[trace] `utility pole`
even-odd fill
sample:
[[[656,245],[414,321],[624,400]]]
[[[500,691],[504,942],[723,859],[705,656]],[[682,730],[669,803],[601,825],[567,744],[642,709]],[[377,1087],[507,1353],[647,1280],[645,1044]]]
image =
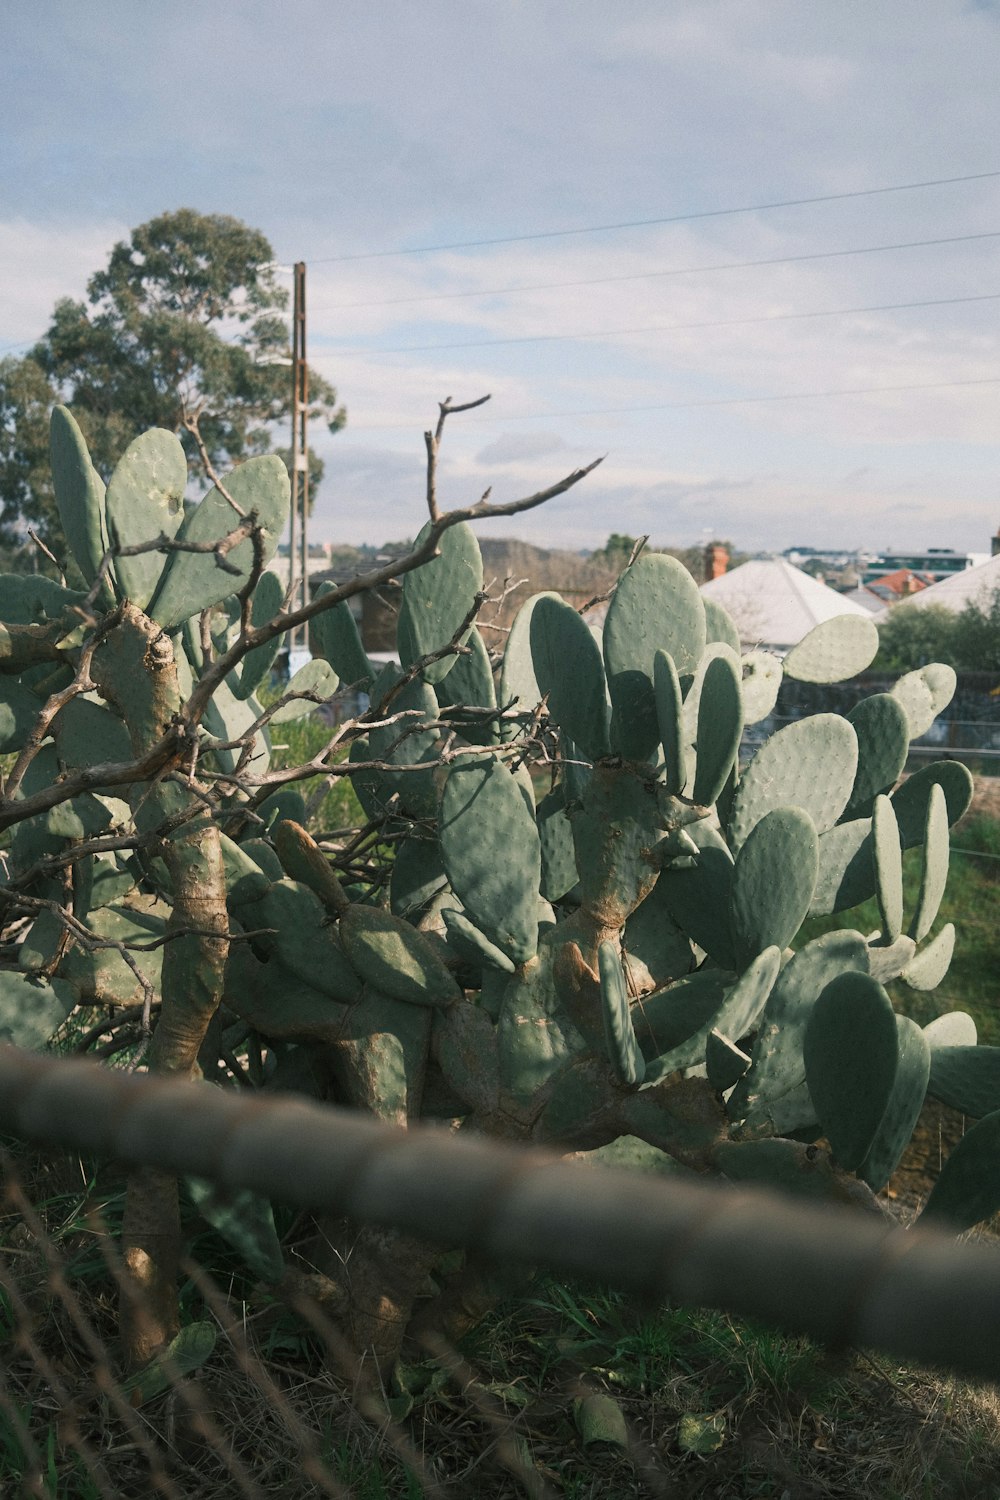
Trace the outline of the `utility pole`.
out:
[[[292,333],[292,444],[290,538],[289,558],[290,608],[294,610],[308,603],[309,552],[308,547],[309,481],[307,431],[309,394],[306,349],[306,264],[300,261],[294,265],[294,291]],[[308,624],[292,630],[289,642],[290,651],[308,648]]]

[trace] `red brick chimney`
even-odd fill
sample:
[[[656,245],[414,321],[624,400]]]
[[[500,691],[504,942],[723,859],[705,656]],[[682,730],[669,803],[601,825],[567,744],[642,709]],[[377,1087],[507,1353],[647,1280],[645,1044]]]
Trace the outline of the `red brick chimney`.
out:
[[[706,546],[704,554],[704,581],[709,582],[725,574],[728,566],[729,556],[724,546],[712,543]]]

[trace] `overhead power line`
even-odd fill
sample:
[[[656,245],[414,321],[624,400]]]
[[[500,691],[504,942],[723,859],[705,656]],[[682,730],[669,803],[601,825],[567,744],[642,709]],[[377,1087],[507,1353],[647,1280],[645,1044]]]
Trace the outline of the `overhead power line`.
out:
[[[366,354],[371,356],[551,342],[575,341],[627,336],[636,336],[669,331],[687,331],[746,326],[787,321],[810,320],[879,312],[898,311],[994,301],[1000,300],[1000,293],[993,293],[816,311],[805,311],[722,320],[700,321],[592,331],[518,336],[493,339],[461,341],[371,349],[363,345],[346,345],[317,358],[321,360],[341,358],[346,354]]]
[[[906,392],[1000,385],[1000,373],[996,376],[943,382],[911,383],[880,386],[839,388],[821,391],[780,393],[755,396],[710,398],[625,407],[611,407],[512,414],[508,416],[475,417],[468,420],[477,424],[494,424],[500,422],[565,419],[592,416],[638,414],[712,407],[736,406],[806,400],[815,400],[875,394],[892,394]],[[413,431],[414,423],[353,424],[350,431]]]
[[[879,245],[814,252],[744,261],[669,268],[662,270],[557,282],[535,283],[458,292],[422,294],[408,297],[328,304],[314,310],[314,312],[337,311],[512,294],[528,291],[574,288],[749,268],[764,267],[979,241],[1000,238],[1000,231],[995,231]]]
[[[322,257],[310,257],[310,264],[326,264],[397,257],[575,236],[654,226],[841,201],[990,179],[1000,177],[1000,170],[986,172],[797,198],[779,200],[642,219],[584,226],[570,229],[548,230],[468,241],[439,243],[408,248],[398,248]]]

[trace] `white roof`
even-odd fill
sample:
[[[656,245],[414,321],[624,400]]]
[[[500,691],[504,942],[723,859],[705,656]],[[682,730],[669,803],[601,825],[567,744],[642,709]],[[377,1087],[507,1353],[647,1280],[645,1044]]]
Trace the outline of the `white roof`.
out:
[[[956,613],[960,613],[969,602],[987,606],[991,595],[1000,587],[1000,554],[977,566],[950,575],[938,582],[912,595],[906,596],[904,603],[922,608],[931,605],[941,605]]]
[[[734,619],[744,645],[759,645],[786,651],[802,640],[814,626],[834,617],[847,614],[871,617],[868,610],[782,559],[750,561],[701,586],[702,593],[724,607]]]

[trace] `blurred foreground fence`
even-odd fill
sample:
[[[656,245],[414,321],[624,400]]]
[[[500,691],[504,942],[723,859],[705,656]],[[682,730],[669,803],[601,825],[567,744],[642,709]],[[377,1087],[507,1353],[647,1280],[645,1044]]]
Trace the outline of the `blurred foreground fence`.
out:
[[[597,1167],[427,1126],[406,1133],[345,1110],[288,1098],[265,1100],[202,1086],[119,1072],[81,1061],[0,1048],[0,1132],[21,1142],[52,1143],[130,1166],[143,1165],[209,1179],[225,1190],[245,1188],[302,1209],[331,1208],[354,1221],[385,1225],[468,1251],[485,1264],[532,1267],[611,1284],[654,1305],[666,1299],[756,1317],[840,1347],[872,1348],[903,1359],[935,1363],[972,1377],[1000,1380],[1000,1255],[994,1247],[901,1228],[849,1210],[798,1205],[765,1193]],[[348,1384],[339,1406],[326,1386],[320,1434],[304,1416],[250,1334],[243,1311],[197,1264],[184,1267],[213,1323],[197,1323],[166,1366],[147,1379],[115,1373],[113,1297],[86,1307],[65,1273],[66,1237],[45,1224],[16,1152],[5,1152],[0,1261],[6,1356],[0,1380],[0,1430],[24,1459],[22,1489],[0,1491],[45,1496],[291,1494],[436,1496],[472,1492],[442,1485],[396,1420],[409,1410],[348,1352],[318,1305],[296,1308]],[[529,1496],[553,1493],[525,1457],[500,1403],[479,1384],[456,1349],[431,1350],[442,1377],[466,1393],[498,1462]],[[353,1423],[368,1427],[405,1477],[400,1488],[356,1488],[329,1457]],[[262,1407],[283,1414],[286,1452],[267,1451],[264,1477],[246,1458],[248,1414]],[[206,1357],[198,1338],[213,1338],[223,1334],[239,1372],[224,1385],[192,1374]],[[114,1288],[115,1239],[97,1217],[88,1227]],[[150,1423],[145,1404],[169,1387],[166,1422]],[[133,1490],[114,1467],[124,1453],[142,1467]],[[59,1479],[56,1449],[72,1455],[76,1487]],[[52,1302],[59,1303],[60,1345],[44,1334]],[[72,1374],[82,1357],[92,1377],[89,1391]],[[49,1424],[45,1443],[37,1437],[39,1412]],[[288,1490],[288,1464],[302,1481]],[[201,1474],[206,1488],[188,1488],[193,1474]],[[659,1494],[653,1467],[647,1493]]]

